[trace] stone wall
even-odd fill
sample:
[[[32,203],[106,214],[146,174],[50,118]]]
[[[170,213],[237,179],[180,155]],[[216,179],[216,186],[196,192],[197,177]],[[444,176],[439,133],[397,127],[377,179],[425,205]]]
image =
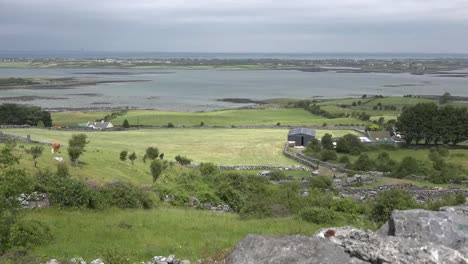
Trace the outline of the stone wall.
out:
[[[220,165],[217,167],[221,170],[272,170],[293,171],[305,171],[309,170],[306,167],[297,165],[287,166],[283,166],[261,165]],[[192,168],[198,168],[200,164],[190,164],[185,166],[185,167]]]
[[[29,136],[24,137],[22,136],[15,135],[6,133],[0,131],[0,142],[10,141],[30,143],[34,143],[39,144],[51,146],[52,144],[53,143],[49,142],[34,140]]]
[[[395,188],[401,188],[410,191],[413,195],[417,202],[422,202],[433,201],[441,198],[448,195],[461,194],[468,198],[468,190],[464,189],[447,189],[441,190],[433,189],[429,189],[413,186],[401,186],[389,185],[385,185],[373,188],[357,188],[349,187],[340,189],[341,195],[345,197],[349,197],[356,200],[365,200],[374,199],[380,192],[389,190]]]

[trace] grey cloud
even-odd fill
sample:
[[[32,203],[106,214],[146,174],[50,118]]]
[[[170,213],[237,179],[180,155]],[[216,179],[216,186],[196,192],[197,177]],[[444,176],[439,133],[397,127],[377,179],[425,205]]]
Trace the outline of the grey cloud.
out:
[[[376,52],[468,52],[468,0],[331,0],[323,1],[301,0],[278,1],[274,0],[126,0],[0,0],[0,50],[40,50],[44,49],[69,50],[84,48],[90,50],[180,51],[227,52]]]

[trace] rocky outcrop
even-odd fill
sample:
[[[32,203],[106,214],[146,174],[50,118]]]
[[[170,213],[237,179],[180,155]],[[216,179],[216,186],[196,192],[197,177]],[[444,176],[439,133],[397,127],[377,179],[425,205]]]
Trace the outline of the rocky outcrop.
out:
[[[265,263],[278,264],[289,263],[304,264],[308,263],[312,264],[327,263],[365,263],[348,255],[343,248],[333,243],[327,239],[319,237],[293,236],[271,236],[249,235],[246,238],[239,242],[230,255],[226,258],[226,264],[248,264]]]
[[[456,207],[446,207],[441,209],[441,211],[428,211],[419,209],[402,211],[396,210],[393,212],[388,222],[377,231],[377,234],[381,236],[391,236],[416,240],[421,241],[429,241],[433,243],[445,246],[460,251],[468,256],[468,206],[460,206]]]
[[[30,194],[21,194],[18,198],[23,209],[36,209],[49,208],[50,206],[50,201],[47,194],[43,193],[34,192]]]
[[[146,262],[140,262],[143,264],[190,264],[190,260],[183,260],[177,259],[174,255],[170,255],[166,257],[164,256],[154,256],[150,261]],[[86,264],[86,261],[81,258],[74,258],[67,262],[60,262],[55,259],[52,259],[46,262],[46,264],[59,264],[63,263],[82,264]],[[91,264],[105,264],[107,263],[103,260],[98,258],[98,259],[93,260],[89,263]]]
[[[369,230],[361,230],[350,227],[332,228],[322,229],[312,237],[296,236],[265,236],[249,235],[236,246],[226,260],[226,264],[250,263],[254,264],[259,263],[406,263],[410,264],[417,263],[454,263],[459,264],[468,263],[468,206],[459,206],[457,207],[446,207],[437,212],[421,210],[394,211],[388,222],[376,234]]]

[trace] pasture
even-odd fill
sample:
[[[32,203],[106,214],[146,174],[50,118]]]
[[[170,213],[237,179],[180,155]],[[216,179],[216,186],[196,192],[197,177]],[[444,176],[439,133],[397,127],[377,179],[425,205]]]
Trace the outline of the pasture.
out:
[[[71,169],[71,174],[84,178],[92,179],[101,182],[115,179],[124,180],[139,184],[151,183],[148,163],[143,163],[142,159],[145,149],[151,146],[158,147],[161,152],[165,153],[165,159],[172,160],[178,155],[186,156],[192,159],[194,163],[209,162],[225,165],[297,165],[298,163],[284,156],[282,152],[287,136],[288,129],[193,129],[148,129],[124,131],[100,132],[84,132],[88,137],[89,143],[86,151],[80,159],[81,165]],[[66,145],[73,134],[80,133],[75,131],[67,131],[43,129],[4,129],[3,132],[24,136],[30,134],[32,139],[50,142],[58,141]],[[67,151],[64,147],[60,154],[51,154],[49,148],[45,150],[43,155],[38,159],[38,166],[41,168],[54,167],[56,162],[51,159],[56,156],[61,156],[68,160]],[[119,152],[126,149],[129,153],[136,152],[138,158],[133,166],[129,161],[119,161]],[[337,137],[356,132],[347,130],[317,130],[317,137],[321,137],[326,133],[330,133]],[[29,155],[23,154],[22,164],[28,171],[34,171],[32,159]],[[31,146],[23,146],[27,149]]]
[[[130,210],[114,209],[100,211],[82,210],[67,210],[51,209],[23,212],[26,218],[48,223],[54,239],[50,244],[34,248],[33,252],[37,257],[47,258],[68,259],[79,256],[88,261],[102,256],[103,252],[110,250],[116,254],[130,257],[132,263],[140,263],[144,260],[148,260],[153,256],[174,254],[179,258],[185,258],[194,261],[198,259],[224,255],[232,249],[235,244],[249,234],[290,235],[294,234],[311,235],[320,227],[291,217],[285,218],[274,218],[243,220],[236,214],[218,213],[189,209],[167,208],[159,208],[150,210],[134,209]]]
[[[322,126],[325,122],[329,125],[336,125],[343,124],[345,125],[366,123],[357,119],[351,118],[345,118],[329,119],[319,116],[314,115],[302,109],[292,108],[282,108],[276,109],[269,108],[265,109],[233,109],[208,112],[181,112],[169,111],[147,110],[131,110],[126,114],[110,121],[115,125],[121,125],[126,118],[132,126],[167,126],[169,122],[178,127],[186,126],[187,127],[199,126],[202,122],[206,126],[220,126],[224,127],[241,126],[275,126],[279,123],[282,126]],[[108,113],[102,112],[89,112],[85,113],[79,112],[58,112],[52,114],[52,117],[54,125],[69,126],[77,126],[80,122],[93,121],[104,117]]]

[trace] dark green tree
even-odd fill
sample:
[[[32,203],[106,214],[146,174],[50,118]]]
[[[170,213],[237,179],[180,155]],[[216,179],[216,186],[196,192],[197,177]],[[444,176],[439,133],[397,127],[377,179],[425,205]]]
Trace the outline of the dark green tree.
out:
[[[31,147],[28,151],[27,149],[27,153],[31,155],[32,158],[34,163],[34,167],[37,168],[37,158],[38,158],[42,155],[44,148],[45,147],[39,146],[33,146],[35,147]]]
[[[156,159],[154,160],[153,160],[150,166],[151,173],[153,178],[153,182],[156,182],[157,180],[164,170],[164,163],[162,160]]]
[[[334,150],[333,140],[332,139],[332,135],[327,133],[321,138],[321,143],[323,148],[329,150]]]
[[[126,118],[123,122],[122,127],[125,128],[129,128],[130,127],[129,123],[127,119]]]
[[[125,161],[127,159],[128,151],[124,150],[120,152],[119,157],[121,161]]]
[[[154,160],[159,157],[159,149],[156,147],[148,147],[146,150],[145,154],[143,158],[143,161],[146,162],[146,159]]]
[[[362,148],[362,144],[358,137],[352,134],[347,134],[341,138],[337,141],[336,151],[342,153],[359,154]]]
[[[393,210],[397,209],[400,210],[404,210],[416,208],[417,204],[412,195],[408,191],[400,189],[395,188],[388,191],[385,191],[378,194],[372,206],[370,215],[372,220],[380,224],[386,222],[389,218]]]
[[[133,165],[135,160],[137,159],[136,153],[134,152],[130,154],[129,157],[128,157],[132,164]]]
[[[85,148],[88,143],[86,134],[74,134],[70,140],[69,141],[68,152],[72,166],[76,166],[79,162],[79,159],[81,155],[85,152]]]

